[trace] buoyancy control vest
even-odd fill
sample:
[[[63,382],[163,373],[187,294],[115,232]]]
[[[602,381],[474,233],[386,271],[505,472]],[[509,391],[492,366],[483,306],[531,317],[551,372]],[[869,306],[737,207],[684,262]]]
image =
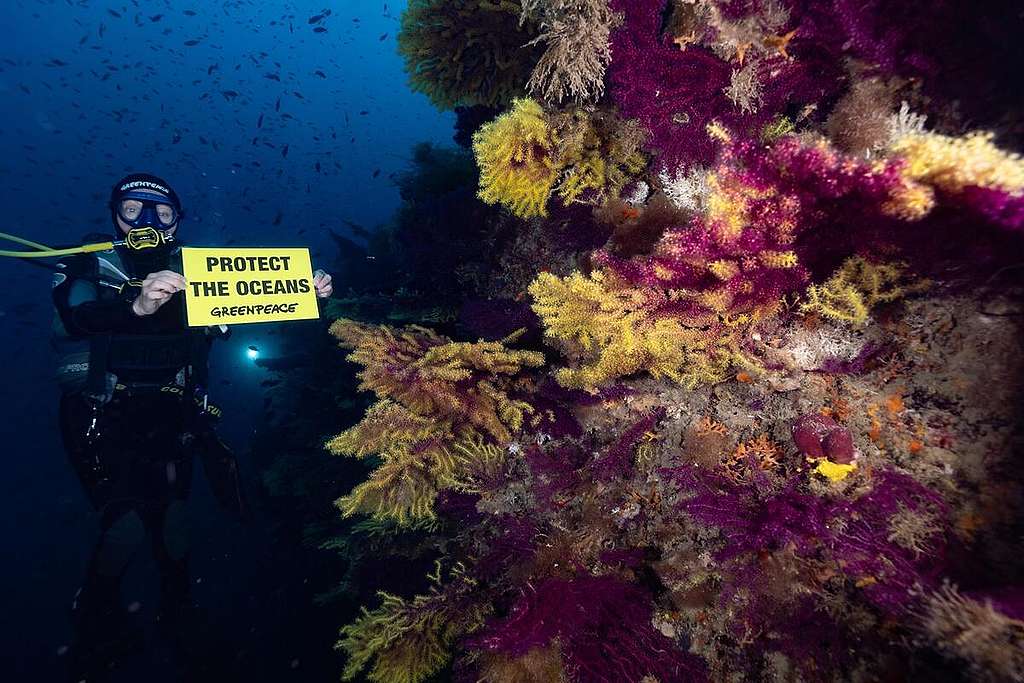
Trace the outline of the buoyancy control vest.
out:
[[[128,385],[164,386],[171,382],[179,384],[190,394],[201,388],[205,391],[207,380],[207,363],[211,335],[206,328],[188,328],[182,320],[181,328],[162,334],[127,334],[121,333],[77,334],[69,326],[70,308],[86,301],[123,301],[126,308],[138,293],[141,281],[132,279],[132,274],[117,249],[81,255],[63,260],[53,278],[56,308],[51,339],[58,356],[57,381],[64,394],[79,393],[102,404],[109,401],[117,387]],[[180,271],[181,261],[180,247],[176,246],[170,251],[168,268]],[[69,288],[60,295],[68,299],[62,311],[56,291],[58,287]],[[137,273],[135,277],[142,277],[147,273]]]

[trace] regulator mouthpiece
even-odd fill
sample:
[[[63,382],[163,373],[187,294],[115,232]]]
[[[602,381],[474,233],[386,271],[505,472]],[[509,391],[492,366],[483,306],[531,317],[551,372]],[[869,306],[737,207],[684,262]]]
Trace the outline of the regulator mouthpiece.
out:
[[[113,243],[118,246],[126,246],[130,249],[135,250],[140,250],[158,247],[174,241],[173,235],[164,232],[151,227],[145,227],[143,228],[135,228],[127,232],[126,239]]]

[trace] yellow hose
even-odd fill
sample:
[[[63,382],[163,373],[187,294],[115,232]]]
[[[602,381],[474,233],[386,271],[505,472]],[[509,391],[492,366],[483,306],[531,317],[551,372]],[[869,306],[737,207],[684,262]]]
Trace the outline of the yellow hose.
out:
[[[0,257],[29,258],[43,258],[64,256],[74,254],[109,250],[114,248],[113,242],[103,242],[62,249],[54,249],[42,244],[28,240],[6,233],[0,232],[0,238],[26,246],[33,247],[36,251],[24,251],[0,250]]]
[[[0,238],[4,239],[41,250],[49,250],[51,247],[16,236],[6,233],[0,232]]]

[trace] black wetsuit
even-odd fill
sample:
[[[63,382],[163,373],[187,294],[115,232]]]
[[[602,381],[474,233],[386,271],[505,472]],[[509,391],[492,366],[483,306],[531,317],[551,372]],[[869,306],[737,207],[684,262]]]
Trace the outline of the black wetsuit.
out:
[[[86,390],[65,392],[60,401],[61,434],[69,458],[93,507],[100,513],[101,532],[91,559],[87,577],[75,603],[76,632],[85,649],[102,647],[103,631],[116,630],[123,619],[119,594],[120,580],[133,557],[147,539],[160,569],[162,621],[174,622],[189,605],[184,503],[189,493],[194,452],[202,456],[205,473],[218,500],[238,514],[245,514],[235,457],[215,435],[210,418],[200,411],[182,381],[183,369],[196,360],[189,344],[209,345],[213,337],[202,330],[190,330],[185,326],[182,293],[177,293],[151,316],[137,316],[131,309],[131,301],[140,289],[130,287],[121,292],[88,281],[97,271],[95,258],[87,256],[67,261],[66,278],[54,286],[53,300],[68,337],[88,344],[102,339],[108,370],[116,376],[117,386],[100,402]],[[141,280],[149,273],[171,268],[171,251],[156,250],[119,252],[119,263],[131,278]],[[95,347],[90,351],[89,364],[94,363]]]

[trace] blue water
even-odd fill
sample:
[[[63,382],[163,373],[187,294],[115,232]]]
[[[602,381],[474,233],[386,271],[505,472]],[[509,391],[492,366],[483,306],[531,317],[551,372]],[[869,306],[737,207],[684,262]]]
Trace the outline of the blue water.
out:
[[[112,183],[128,172],[145,171],[167,178],[181,196],[188,217],[178,235],[196,245],[309,246],[316,265],[328,265],[336,253],[328,229],[362,242],[348,222],[372,229],[387,222],[400,201],[391,175],[405,168],[414,142],[450,143],[454,116],[435,111],[423,96],[409,92],[394,43],[404,2],[364,0],[330,3],[330,15],[311,25],[309,18],[325,12],[325,0],[285,2],[208,2],[57,0],[4,2],[0,69],[0,229],[50,244],[75,243],[86,233],[110,229],[106,200]],[[4,543],[0,568],[4,598],[0,645],[6,680],[61,680],[61,653],[70,641],[67,608],[82,576],[98,523],[66,462],[56,429],[57,392],[51,377],[49,275],[12,260],[0,259],[5,294],[0,302],[1,407],[0,537]],[[242,529],[218,514],[200,475],[189,507],[194,526],[192,565],[195,598],[210,607],[240,671],[250,680],[336,680],[329,652],[317,651],[334,633],[309,634],[309,653],[296,651],[304,623],[268,623],[268,615],[287,615],[290,608],[272,609],[277,579],[274,552],[262,527]],[[244,357],[248,344],[273,354],[277,338],[268,326],[241,327],[212,356],[213,376],[232,384],[217,396],[227,415],[221,431],[252,477],[247,444],[263,404],[259,384],[269,375]],[[155,567],[145,557],[131,571],[125,586],[126,601],[137,600],[145,616],[155,600]],[[153,657],[141,656],[119,680],[166,680]],[[266,645],[274,633],[293,634],[277,648]]]

